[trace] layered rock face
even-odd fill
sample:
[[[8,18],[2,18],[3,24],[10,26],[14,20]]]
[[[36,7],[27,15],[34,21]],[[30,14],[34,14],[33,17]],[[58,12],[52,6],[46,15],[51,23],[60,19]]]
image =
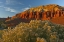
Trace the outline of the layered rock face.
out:
[[[27,19],[37,19],[40,20],[38,19],[45,20],[46,20],[54,18],[59,17],[64,15],[64,7],[62,7],[58,5],[54,4],[49,4],[51,5],[40,6],[31,8],[23,12],[19,13],[12,17],[12,19],[16,18]]]
[[[54,11],[50,11],[38,12],[28,12],[26,11],[22,13],[17,15],[16,17],[23,19],[35,19],[40,20],[38,19],[45,20],[49,20],[50,19],[59,17],[64,16],[64,11],[62,10],[58,10],[56,11],[52,12]]]
[[[34,19],[41,20],[49,20],[60,17],[64,16],[64,7],[62,7],[58,5],[54,4],[49,4],[51,5],[40,6],[31,8],[23,12],[17,14],[11,18],[6,20],[7,23],[11,23],[11,20],[14,25],[15,23],[18,24],[18,21],[19,23],[22,22],[31,22],[29,21]],[[19,21],[19,20],[20,20],[21,21]]]

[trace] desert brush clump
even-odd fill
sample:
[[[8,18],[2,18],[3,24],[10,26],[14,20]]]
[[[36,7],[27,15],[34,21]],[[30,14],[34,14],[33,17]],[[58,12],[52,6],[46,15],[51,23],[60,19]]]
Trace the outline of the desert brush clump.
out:
[[[54,24],[49,21],[45,21],[37,20],[31,20],[30,23],[24,23],[22,22],[15,27],[16,28],[11,29],[10,27],[7,29],[3,30],[1,41],[2,39],[2,42],[64,42],[64,25]]]

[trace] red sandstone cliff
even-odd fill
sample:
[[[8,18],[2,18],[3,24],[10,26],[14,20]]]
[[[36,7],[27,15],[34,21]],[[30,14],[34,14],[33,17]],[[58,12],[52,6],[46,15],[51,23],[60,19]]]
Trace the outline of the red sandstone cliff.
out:
[[[13,25],[17,24],[21,22],[31,22],[29,21],[33,19],[42,20],[51,20],[55,18],[62,17],[64,16],[64,8],[58,5],[54,4],[49,4],[51,5],[40,6],[31,8],[23,12],[17,14],[11,18],[9,20],[9,17],[6,21],[9,25],[9,23],[13,24]],[[11,23],[11,22],[12,22],[13,23]]]

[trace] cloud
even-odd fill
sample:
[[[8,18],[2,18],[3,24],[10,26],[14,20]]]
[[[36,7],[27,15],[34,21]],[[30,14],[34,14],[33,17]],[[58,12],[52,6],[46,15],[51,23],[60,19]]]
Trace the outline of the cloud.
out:
[[[9,7],[4,7],[5,9],[5,11],[13,12],[16,13],[17,11],[16,10]]]
[[[24,4],[15,0],[6,0],[6,5],[18,5],[16,4],[24,5]]]
[[[31,5],[28,6],[31,7]]]
[[[25,8],[23,8],[22,11],[25,11],[31,8],[27,7]]]
[[[11,2],[11,0],[6,0],[6,4],[10,4]]]
[[[25,4],[19,2],[18,4],[23,5]]]
[[[14,0],[6,0],[6,4],[8,5],[12,5],[16,4],[16,1]]]
[[[18,11],[12,8],[8,7],[0,6],[1,9],[2,7],[5,11],[14,12],[12,13],[17,13]]]
[[[27,5],[29,6],[22,9],[20,10],[25,11],[31,8],[31,5]]]

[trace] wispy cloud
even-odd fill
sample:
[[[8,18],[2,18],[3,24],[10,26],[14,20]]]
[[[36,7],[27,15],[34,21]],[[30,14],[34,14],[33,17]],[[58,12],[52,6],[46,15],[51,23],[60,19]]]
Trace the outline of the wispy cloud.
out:
[[[20,10],[25,11],[31,8],[31,5],[27,5],[29,6],[22,9]]]
[[[6,4],[10,4],[11,2],[11,0],[6,0]]]
[[[31,7],[31,5],[28,6]]]
[[[5,9],[5,11],[13,12],[16,13],[17,11],[16,10],[9,7],[4,7]]]
[[[0,5],[0,8],[2,8],[6,11],[16,13],[18,12],[18,10],[8,7],[6,7],[2,5],[1,7]]]
[[[14,0],[6,0],[6,4],[9,5],[15,5],[16,3],[16,1]]]
[[[25,8],[23,8],[22,11],[25,11],[31,8],[27,7]]]
[[[15,0],[6,0],[6,4],[9,5],[18,5],[16,4],[25,5],[21,2],[18,2]]]
[[[25,4],[18,2],[18,4],[23,5]]]

